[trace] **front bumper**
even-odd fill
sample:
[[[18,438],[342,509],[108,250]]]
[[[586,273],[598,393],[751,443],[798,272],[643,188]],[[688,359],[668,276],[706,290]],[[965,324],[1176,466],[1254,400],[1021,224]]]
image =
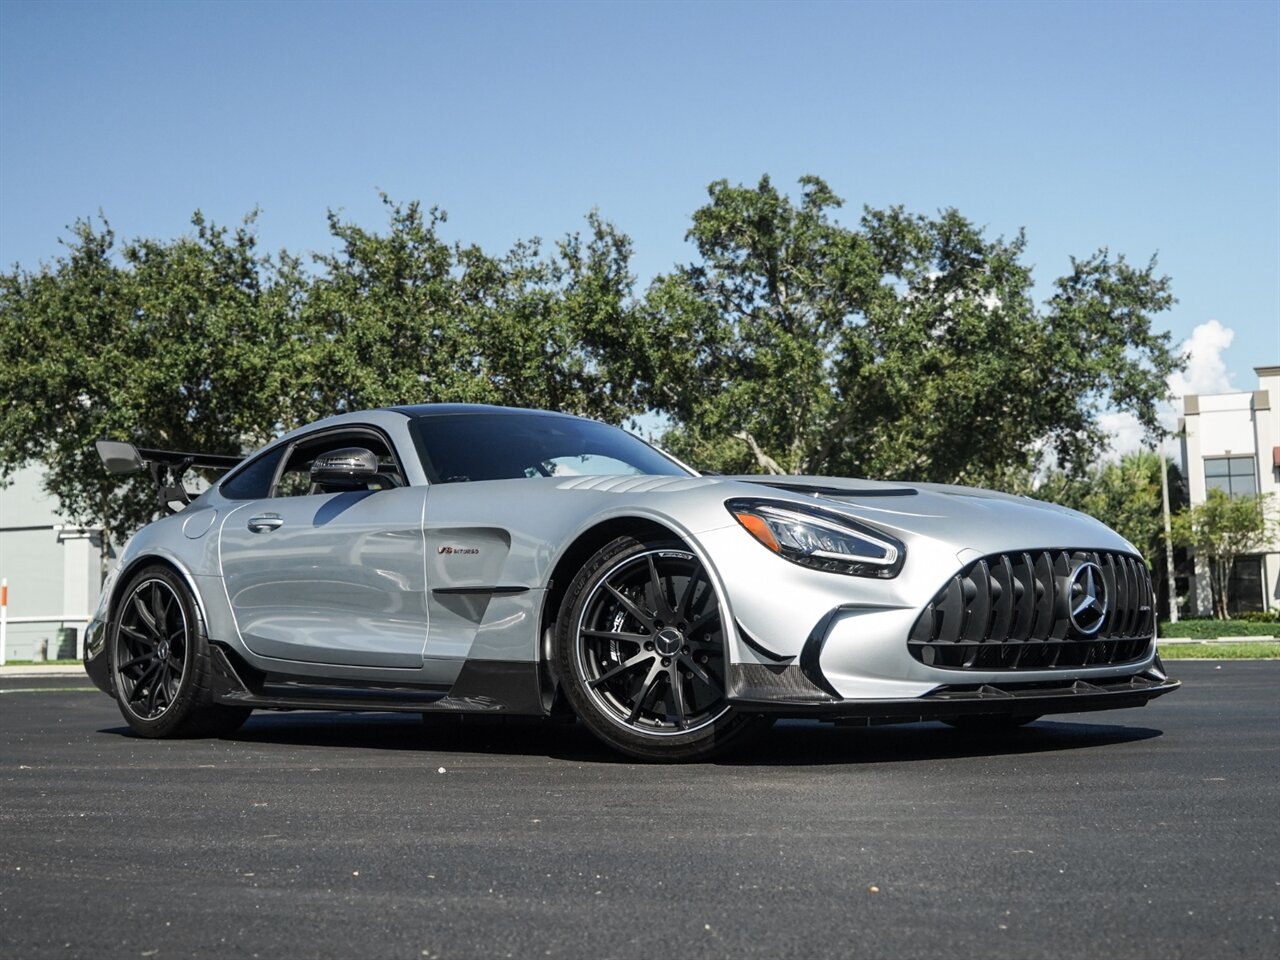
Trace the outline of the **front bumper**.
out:
[[[872,723],[917,722],[979,715],[1011,718],[1137,707],[1176,689],[1182,684],[1164,675],[1157,659],[1151,668],[1129,676],[1032,682],[1009,681],[996,683],[943,685],[919,697],[904,699],[863,700],[835,698],[810,683],[797,666],[773,668],[731,666],[730,701],[737,709],[785,716]]]

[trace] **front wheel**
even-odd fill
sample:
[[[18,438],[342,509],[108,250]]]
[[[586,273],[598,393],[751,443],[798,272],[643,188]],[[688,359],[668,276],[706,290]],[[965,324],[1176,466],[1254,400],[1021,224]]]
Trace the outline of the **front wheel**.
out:
[[[133,730],[144,737],[158,738],[228,734],[240,726],[252,711],[248,708],[215,704],[208,686],[211,673],[209,647],[195,602],[184,582],[168,566],[152,565],[140,571],[129,581],[113,619],[107,657],[120,712]]]
[[[764,718],[736,713],[726,700],[726,662],[724,626],[718,597],[699,559],[679,541],[643,541],[624,536],[603,547],[581,569],[566,594],[557,622],[556,658],[565,693],[575,712],[596,736],[610,746],[636,759],[672,761],[706,759],[768,725]]]

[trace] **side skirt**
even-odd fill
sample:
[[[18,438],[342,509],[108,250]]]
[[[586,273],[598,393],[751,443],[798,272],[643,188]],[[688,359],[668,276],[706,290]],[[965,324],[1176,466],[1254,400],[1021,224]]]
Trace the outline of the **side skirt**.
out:
[[[213,694],[218,703],[264,709],[431,713],[472,713],[541,716],[545,714],[539,689],[538,664],[531,662],[467,660],[452,686],[412,685],[388,682],[319,681],[315,678],[265,674],[248,666],[220,645],[211,644]]]

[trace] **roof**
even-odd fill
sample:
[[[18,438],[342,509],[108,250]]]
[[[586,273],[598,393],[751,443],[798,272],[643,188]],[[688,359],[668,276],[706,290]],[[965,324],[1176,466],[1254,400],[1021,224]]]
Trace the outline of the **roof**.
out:
[[[490,414],[533,414],[577,418],[570,414],[534,409],[481,404],[449,403],[428,403],[426,404],[404,405],[386,408],[412,418],[419,418],[449,415]]]

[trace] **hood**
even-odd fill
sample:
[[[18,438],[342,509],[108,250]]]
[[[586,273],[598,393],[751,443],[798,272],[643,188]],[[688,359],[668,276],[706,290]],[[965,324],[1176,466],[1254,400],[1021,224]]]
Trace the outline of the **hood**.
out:
[[[1135,547],[1100,521],[1085,514],[1055,504],[979,488],[929,483],[893,483],[861,479],[805,476],[750,476],[719,478],[752,489],[756,496],[804,500],[887,530],[908,541],[918,535],[953,544],[960,550],[971,549],[982,555],[1027,549],[1058,548],[1110,549],[1138,553]]]

